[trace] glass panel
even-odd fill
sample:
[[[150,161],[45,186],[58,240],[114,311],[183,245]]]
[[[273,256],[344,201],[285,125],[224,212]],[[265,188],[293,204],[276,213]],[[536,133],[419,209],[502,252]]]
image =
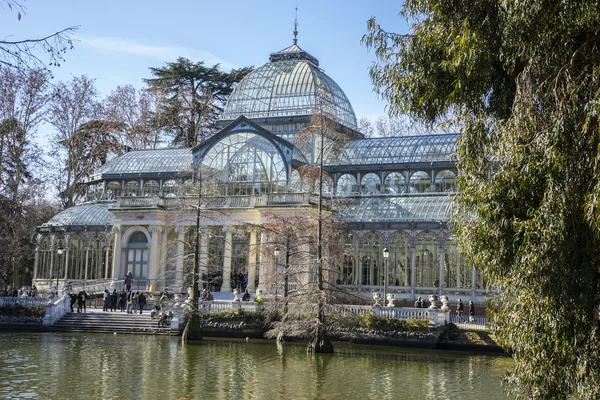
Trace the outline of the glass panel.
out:
[[[385,192],[391,194],[397,194],[402,193],[406,190],[404,190],[405,181],[404,177],[401,173],[397,172],[392,172],[386,176],[385,183]]]
[[[150,181],[144,181],[143,187],[144,191],[144,196],[157,196],[159,191],[159,185],[157,181],[153,180],[148,180]]]
[[[119,196],[121,195],[121,184],[118,182],[113,182],[115,181],[111,182],[107,185],[106,198],[110,200],[115,199]]]
[[[383,250],[382,241],[379,235],[372,233],[365,240],[362,251],[362,285],[383,285],[383,276],[384,272],[382,267],[383,265]]]
[[[410,243],[407,237],[401,233],[397,233],[390,239],[388,248],[390,252],[388,262],[389,277],[388,284],[392,286],[410,286],[411,282],[411,262]]]
[[[369,173],[364,175],[361,181],[361,189],[362,193],[371,194],[378,194],[380,191],[380,187],[381,181],[378,175],[373,173]]]
[[[431,182],[430,175],[423,171],[417,171],[412,174],[409,181],[410,185],[410,193],[423,193],[430,192],[431,188]]]
[[[179,189],[179,185],[176,181],[172,180],[168,180],[163,183],[163,189],[162,187],[163,196],[166,197],[176,197],[178,194]]]
[[[436,192],[456,192],[456,174],[449,170],[444,170],[439,172],[436,176],[435,181],[435,188]]]
[[[357,185],[356,179],[353,175],[347,174],[343,174],[345,175],[340,176],[337,183],[337,194],[346,195],[356,192],[356,183]]]
[[[135,181],[130,181],[126,183],[125,187],[125,191],[124,195],[127,196],[139,196],[140,194],[140,186],[139,182]]]
[[[417,238],[415,249],[415,285],[419,287],[438,287],[439,283],[439,261],[438,252],[439,248],[437,239],[431,234],[424,234]]]

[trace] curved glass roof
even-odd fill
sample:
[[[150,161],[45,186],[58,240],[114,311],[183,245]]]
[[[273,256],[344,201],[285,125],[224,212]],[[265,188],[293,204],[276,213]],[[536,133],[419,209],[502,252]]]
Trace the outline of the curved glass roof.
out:
[[[380,197],[362,198],[355,203],[345,206],[340,212],[343,221],[370,222],[391,221],[395,222],[430,221],[449,221],[451,213],[451,196],[403,196],[401,197]]]
[[[452,161],[457,149],[456,144],[459,134],[446,134],[444,135],[432,135],[401,137],[364,139],[352,141],[347,144],[336,161],[329,164],[368,164],[391,163],[447,161]]]
[[[115,202],[110,202],[108,203],[86,204],[73,206],[63,211],[56,215],[42,226],[50,226],[48,225],[59,226],[86,225],[90,226],[107,225],[114,225],[114,215],[107,208],[114,206]]]
[[[148,173],[177,172],[189,170],[192,164],[192,153],[190,148],[184,149],[166,149],[152,150],[132,151],[109,161],[97,170],[94,174],[115,174],[138,173]]]
[[[323,113],[330,115],[343,125],[350,128],[357,129],[357,121],[352,107],[347,97],[340,87],[318,67],[318,60],[304,51],[295,44],[276,53],[271,54],[270,62],[258,68],[245,77],[237,86],[229,98],[222,117],[223,120],[231,120],[243,115],[249,118],[288,117],[314,114],[321,106]]]

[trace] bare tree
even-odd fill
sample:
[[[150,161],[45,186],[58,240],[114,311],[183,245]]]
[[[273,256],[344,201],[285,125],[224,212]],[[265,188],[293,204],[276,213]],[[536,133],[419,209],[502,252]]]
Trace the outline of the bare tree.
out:
[[[160,95],[159,90],[137,90],[131,85],[119,86],[111,92],[104,102],[104,118],[109,121],[122,124],[121,140],[123,145],[132,150],[139,150],[151,148],[156,148],[162,141],[160,134],[161,130],[153,124],[153,119],[157,112]]]
[[[0,65],[16,70],[25,71],[46,68],[46,66],[52,66],[59,67],[64,60],[64,55],[68,50],[73,49],[73,43],[71,37],[77,30],[79,26],[72,26],[40,38],[13,40],[8,40],[9,35],[5,36],[5,40],[0,40]],[[11,11],[16,11],[18,20],[20,20],[25,13],[25,7],[19,2],[15,0],[0,0],[0,7],[7,8]]]

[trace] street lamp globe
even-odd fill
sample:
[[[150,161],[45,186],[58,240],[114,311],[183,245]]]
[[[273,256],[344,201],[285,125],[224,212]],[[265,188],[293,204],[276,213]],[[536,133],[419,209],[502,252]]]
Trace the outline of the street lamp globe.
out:
[[[389,255],[389,250],[386,246],[383,250],[383,255],[384,259],[388,259]]]

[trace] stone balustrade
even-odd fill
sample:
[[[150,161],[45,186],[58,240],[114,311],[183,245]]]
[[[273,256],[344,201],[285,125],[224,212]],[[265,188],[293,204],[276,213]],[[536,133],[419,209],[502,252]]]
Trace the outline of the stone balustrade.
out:
[[[70,300],[68,296],[58,298],[54,301],[51,299],[46,305],[46,313],[43,319],[43,325],[52,325],[70,311]]]

